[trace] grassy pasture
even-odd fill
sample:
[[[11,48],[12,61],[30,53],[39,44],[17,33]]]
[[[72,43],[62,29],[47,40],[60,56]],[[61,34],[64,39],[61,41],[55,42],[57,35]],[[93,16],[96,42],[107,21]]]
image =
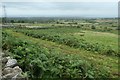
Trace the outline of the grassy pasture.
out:
[[[107,56],[99,54],[94,54],[91,52],[84,50],[75,49],[71,47],[61,44],[58,44],[54,42],[44,40],[38,39],[40,38],[35,38],[28,36],[25,35],[21,33],[12,31],[13,30],[5,30],[5,32],[13,37],[18,38],[16,39],[21,39],[21,40],[30,42],[31,43],[36,45],[37,46],[42,46],[44,48],[57,50],[58,51],[65,54],[72,54],[74,58],[74,54],[75,55],[81,59],[84,60],[93,65],[94,68],[98,70],[94,71],[98,74],[94,75],[95,78],[100,78],[101,76],[105,77],[106,76],[103,76],[107,74],[106,71],[111,74],[109,74],[112,77],[117,77],[118,65],[118,58],[116,57],[111,56]],[[22,54],[19,50],[18,51]],[[17,47],[18,49],[20,48],[18,47]],[[30,48],[28,47],[27,47],[28,49]],[[15,39],[14,41],[16,42]],[[17,53],[13,54],[14,55]],[[57,55],[59,56],[58,53]],[[25,52],[24,50],[23,52]],[[35,54],[37,54],[36,52]],[[34,52],[33,53],[34,55]]]
[[[24,23],[19,23],[16,19],[12,24],[19,27],[9,28],[3,28],[2,35],[3,42],[2,47],[5,51],[7,51],[11,53],[10,55],[17,59],[19,64],[22,68],[24,72],[23,74],[28,74],[26,75],[32,78],[35,77],[42,77],[40,78],[51,77],[64,78],[66,77],[86,79],[95,78],[117,78],[119,74],[118,71],[118,59],[120,55],[120,53],[118,53],[118,44],[117,23],[117,19],[65,19],[52,19],[46,18],[50,20],[39,19],[34,21],[34,17],[28,20],[24,20],[24,18],[22,19]],[[23,28],[26,27],[28,28]]]
[[[92,43],[97,43],[107,46],[109,46],[113,49],[117,51],[118,51],[118,35],[116,34],[104,32],[100,32],[88,31],[83,31],[84,33],[83,32],[84,37],[83,35],[82,38],[86,40],[87,42]],[[81,36],[81,34],[77,33],[73,35],[77,38],[81,38]]]
[[[117,54],[118,52],[118,38],[117,34],[104,32],[99,32],[93,31],[83,30],[76,28],[54,28],[52,29],[40,29],[36,30],[32,29],[16,30],[16,31],[24,33],[24,34],[38,38],[40,38],[48,40],[55,42],[60,42],[61,44],[62,40],[61,42],[61,38],[65,44],[66,44],[64,40],[65,39],[67,39],[67,41],[71,40],[71,43],[67,44],[69,45],[73,43],[74,44],[76,44],[76,45],[80,43],[81,43],[81,39],[85,41],[83,42],[87,45],[88,44],[88,46],[86,46],[86,48],[89,47],[88,48],[94,44],[96,46],[98,46],[98,48],[105,48],[102,50],[106,49],[105,50],[109,49],[115,51]],[[76,43],[76,39],[78,41],[77,44]]]

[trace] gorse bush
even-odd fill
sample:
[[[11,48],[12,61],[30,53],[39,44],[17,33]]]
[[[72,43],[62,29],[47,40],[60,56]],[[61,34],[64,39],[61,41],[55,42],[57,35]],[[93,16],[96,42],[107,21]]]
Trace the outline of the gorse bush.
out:
[[[27,77],[31,78],[29,79],[40,78],[44,79],[47,78],[80,78],[82,79],[97,78],[95,77],[100,78],[105,77],[103,78],[109,77],[109,73],[104,69],[97,70],[96,68],[89,63],[84,60],[80,58],[80,56],[73,54],[68,54],[62,53],[53,49],[48,49],[41,46],[39,46],[36,44],[34,44],[29,41],[23,40],[19,38],[16,38],[5,32],[3,32],[3,37],[2,35],[3,42],[2,49],[4,50],[8,50],[12,54],[14,58],[18,60],[18,63],[20,67],[21,67],[25,74],[26,73],[27,73]]]

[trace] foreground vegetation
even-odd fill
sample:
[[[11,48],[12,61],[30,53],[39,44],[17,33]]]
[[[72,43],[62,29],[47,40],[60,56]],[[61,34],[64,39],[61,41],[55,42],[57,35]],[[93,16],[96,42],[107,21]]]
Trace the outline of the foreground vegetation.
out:
[[[16,38],[12,36],[5,32],[3,32],[3,47],[2,45],[3,50],[7,50],[12,53],[15,53],[13,54],[12,54],[14,58],[18,60],[20,67],[26,72],[28,76],[34,78],[34,77],[41,78],[50,78],[48,77],[55,78],[96,78],[94,77],[100,78],[104,77],[109,77],[109,73],[104,69],[99,70],[89,63],[82,59],[81,59],[79,55],[69,54],[67,54],[61,53],[53,49],[52,51],[50,48],[50,50],[41,46],[39,46],[36,44],[34,44],[27,40],[28,41],[24,40],[24,42],[22,39],[18,38]],[[102,72],[100,71],[102,70]]]
[[[28,23],[24,21],[21,22],[22,19],[20,19],[20,23],[16,22],[18,20],[16,19],[15,18],[12,22],[12,24],[18,27],[8,28],[3,28],[2,33],[2,48],[4,52],[8,53],[13,57],[18,60],[19,65],[22,69],[24,73],[22,74],[25,76],[29,77],[29,79],[40,78],[44,80],[48,78],[54,79],[73,78],[71,79],[77,78],[84,79],[99,78],[104,80],[104,78],[116,78],[119,76],[118,71],[118,58],[120,55],[118,51],[118,40],[116,23],[116,19],[106,19],[105,21],[101,19],[70,19],[62,19],[58,20],[49,18],[48,19],[47,21],[40,22],[36,23],[34,20]],[[26,29],[24,25],[28,25],[26,26]],[[30,26],[31,24],[31,27],[27,27],[28,26]],[[38,27],[33,27],[33,26],[37,26]]]

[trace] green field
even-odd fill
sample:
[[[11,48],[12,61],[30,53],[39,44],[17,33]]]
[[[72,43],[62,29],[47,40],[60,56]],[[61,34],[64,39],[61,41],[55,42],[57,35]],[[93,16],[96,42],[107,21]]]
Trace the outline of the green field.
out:
[[[45,23],[31,24],[28,25],[36,26],[36,25],[40,28],[24,28],[26,27],[3,28],[2,33],[2,40],[3,42],[2,47],[4,52],[7,52],[11,54],[8,54],[16,59],[17,59],[20,66],[23,70],[23,75],[28,77],[31,78],[43,78],[41,79],[50,78],[79,78],[83,79],[98,78],[117,78],[119,74],[118,73],[118,59],[120,55],[118,51],[118,37],[116,27],[111,26],[111,23],[110,24],[101,20],[97,19],[99,20],[93,20],[91,21],[96,21],[95,23],[93,23],[89,21],[90,25],[96,24],[97,23],[96,22],[100,25],[95,26],[95,29],[90,26],[85,25],[87,24],[82,25],[85,27],[80,27],[79,23],[82,21],[82,23],[88,23],[84,20],[75,20],[77,23],[72,23],[72,25],[66,26],[64,25],[67,25],[67,21],[61,24],[57,24],[56,22]],[[110,27],[110,31],[105,29],[104,27],[99,27],[104,25],[108,26],[109,29]],[[117,21],[113,19],[113,23],[112,23],[114,26],[116,22]],[[14,23],[14,25],[18,25],[18,23]],[[63,22],[63,20],[62,19],[59,23]],[[69,24],[72,21],[68,20]],[[111,22],[111,21],[108,20],[108,22]],[[42,27],[38,26],[41,25]]]
[[[56,28],[58,29],[54,28],[56,29],[48,29],[32,30],[26,30],[28,29],[20,30],[16,30],[17,32],[21,32],[25,34],[26,35],[31,36],[36,38],[40,38],[41,39],[50,41],[55,42],[62,44],[68,45],[68,46],[76,48],[80,48],[80,49],[82,48],[89,51],[99,52],[105,54],[109,53],[107,54],[110,55],[119,55],[118,52],[118,38],[117,34],[109,33],[101,32],[87,31],[86,29],[86,31],[76,28]]]

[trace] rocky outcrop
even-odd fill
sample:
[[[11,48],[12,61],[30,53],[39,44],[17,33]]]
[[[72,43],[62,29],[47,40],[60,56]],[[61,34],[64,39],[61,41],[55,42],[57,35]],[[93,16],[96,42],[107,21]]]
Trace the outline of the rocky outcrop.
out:
[[[0,78],[0,79],[5,80],[25,80],[25,79],[21,73],[22,73],[22,69],[17,65],[17,60],[12,58],[4,53],[1,53],[2,55],[0,59],[2,62],[2,72]]]
[[[23,76],[22,78],[21,72],[22,72],[21,68],[18,67],[20,66],[17,66],[13,68],[8,67],[3,70],[3,77],[4,79],[8,78],[12,80],[13,79],[17,80],[18,77],[20,79],[21,77],[21,80],[22,80]]]
[[[15,67],[13,66],[17,65],[17,60],[15,59],[8,59],[7,63],[6,63],[5,67]]]

